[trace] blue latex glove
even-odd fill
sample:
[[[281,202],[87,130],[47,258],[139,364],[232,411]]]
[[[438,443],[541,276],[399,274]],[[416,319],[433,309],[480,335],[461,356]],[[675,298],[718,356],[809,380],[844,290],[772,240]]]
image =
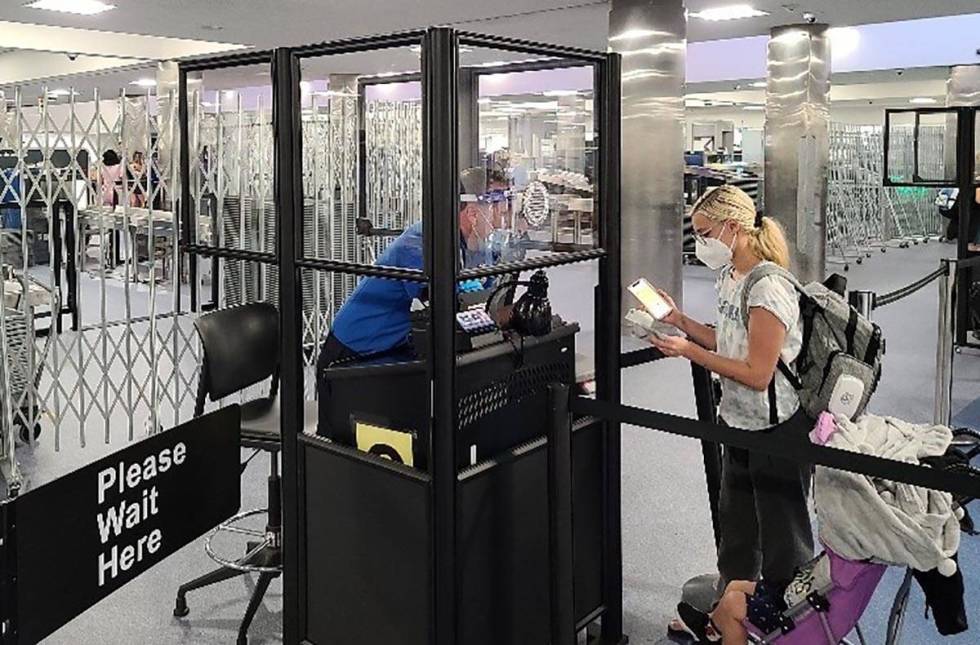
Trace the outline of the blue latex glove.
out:
[[[459,284],[459,291],[465,293],[473,292],[481,290],[484,288],[483,282],[478,279],[470,279],[472,280],[461,281]]]

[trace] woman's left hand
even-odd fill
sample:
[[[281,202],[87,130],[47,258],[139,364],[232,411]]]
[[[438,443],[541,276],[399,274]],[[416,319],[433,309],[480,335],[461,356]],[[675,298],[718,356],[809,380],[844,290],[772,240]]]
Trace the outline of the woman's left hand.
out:
[[[659,336],[654,334],[650,336],[650,342],[662,352],[666,357],[680,357],[689,358],[689,354],[692,344],[687,338],[676,336]]]

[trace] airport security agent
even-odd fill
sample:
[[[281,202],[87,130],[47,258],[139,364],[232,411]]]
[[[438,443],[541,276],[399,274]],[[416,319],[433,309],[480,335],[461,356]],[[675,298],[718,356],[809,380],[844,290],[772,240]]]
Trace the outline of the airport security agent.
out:
[[[683,356],[720,376],[723,391],[718,413],[724,424],[746,431],[767,431],[780,421],[780,431],[797,439],[812,429],[812,422],[800,408],[796,390],[777,368],[778,359],[791,366],[802,348],[802,323],[797,292],[792,284],[780,276],[766,276],[756,283],[748,297],[749,317],[747,328],[741,316],[742,291],[747,273],[762,263],[769,262],[788,267],[788,249],[781,227],[770,218],[757,215],[752,199],[737,187],[723,185],[705,194],[693,208],[692,217],[695,232],[697,257],[708,267],[718,271],[718,325],[712,328],[690,318],[675,308],[664,320],[685,332],[688,338],[663,336],[650,340],[667,356]],[[792,579],[795,569],[813,558],[813,537],[807,503],[811,472],[810,466],[725,446],[719,506],[720,542],[718,552],[719,592],[732,580],[757,580],[761,577],[775,585],[785,585]]]
[[[411,321],[410,313],[413,300],[422,297],[426,284],[372,277],[363,278],[336,315],[332,328],[323,345],[318,362],[318,372],[333,365],[379,358],[411,359],[415,356],[410,344]],[[463,171],[460,176],[462,192],[459,217],[461,261],[466,268],[493,263],[495,257],[488,242],[494,225],[491,203],[481,197],[500,190],[501,177],[477,167]],[[376,262],[377,266],[422,270],[423,266],[423,230],[420,222],[409,227],[385,249]]]

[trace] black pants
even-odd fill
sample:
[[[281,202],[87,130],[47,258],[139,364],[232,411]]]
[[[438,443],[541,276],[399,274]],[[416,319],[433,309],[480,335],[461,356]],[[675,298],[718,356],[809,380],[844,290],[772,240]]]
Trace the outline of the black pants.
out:
[[[370,354],[361,354],[351,349],[338,340],[331,332],[325,340],[321,348],[317,363],[317,385],[319,405],[318,434],[329,437],[337,438],[336,433],[331,431],[330,416],[330,387],[329,380],[324,374],[331,368],[337,368],[375,362],[397,362],[415,360],[414,351],[409,344],[405,343],[390,349]]]
[[[320,352],[317,363],[317,371],[318,373],[324,369],[343,363],[352,362],[359,358],[359,354],[352,350],[342,343],[330,332],[325,340]]]
[[[810,487],[812,471],[811,466],[735,448],[725,447],[719,505],[720,543],[718,551],[718,566],[721,577],[719,592],[732,580],[757,580],[761,577],[774,585],[786,585],[792,578],[796,568],[812,559],[814,550],[813,535],[807,501]],[[801,441],[812,427],[812,421],[801,411],[777,431]]]
[[[361,354],[349,348],[330,333],[325,340],[320,352],[317,363],[317,374],[326,369],[351,364],[376,362],[380,361],[391,362],[407,361],[416,359],[415,351],[407,342],[389,349],[368,354]]]

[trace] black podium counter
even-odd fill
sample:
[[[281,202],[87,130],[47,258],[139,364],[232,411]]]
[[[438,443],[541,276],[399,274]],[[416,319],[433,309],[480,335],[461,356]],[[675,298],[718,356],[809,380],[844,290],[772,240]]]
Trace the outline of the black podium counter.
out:
[[[457,466],[463,467],[475,464],[543,434],[548,422],[547,386],[553,383],[574,385],[576,324],[563,324],[542,337],[519,337],[458,355],[456,377],[458,435]],[[414,465],[422,470],[428,465],[429,383],[424,360],[408,362],[358,365],[326,370],[318,378],[320,413],[318,433],[342,444],[356,446],[355,428],[360,422],[411,434],[414,446]]]
[[[549,642],[550,588],[548,473],[549,383],[573,383],[575,325],[566,325],[545,336],[500,344],[457,357],[457,407],[460,454],[456,500],[457,642],[462,645],[541,644]],[[432,572],[433,548],[431,478],[424,468],[412,468],[345,445],[342,427],[320,428],[334,437],[302,436],[300,454],[306,496],[302,503],[303,634],[309,643],[429,645],[433,637]],[[575,617],[585,624],[602,608],[603,425],[581,421],[573,427],[572,442]],[[408,364],[331,369],[329,397],[320,404],[339,403],[328,421],[341,427],[345,420],[369,413],[417,433],[418,444],[427,445],[428,385],[424,367]],[[369,411],[360,408],[369,397],[377,404]],[[473,451],[479,458],[471,466]]]

